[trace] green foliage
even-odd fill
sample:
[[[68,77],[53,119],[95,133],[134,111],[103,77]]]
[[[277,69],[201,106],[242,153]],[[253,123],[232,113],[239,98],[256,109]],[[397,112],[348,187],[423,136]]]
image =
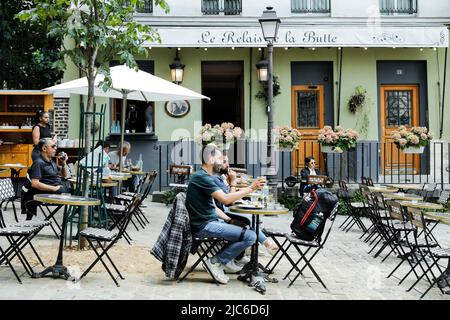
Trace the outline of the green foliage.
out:
[[[297,196],[289,196],[284,193],[278,197],[278,199],[279,203],[283,205],[291,211],[295,208],[296,204],[300,201],[300,198]]]
[[[173,204],[174,201],[178,193],[182,192],[186,192],[186,189],[184,188],[172,188],[172,189],[165,191],[163,195],[164,199],[164,203],[165,203],[167,207],[169,204]]]
[[[178,193],[176,189],[172,189],[167,191],[163,194],[164,199],[164,203],[165,203],[167,207],[168,205],[173,203],[175,198],[177,194]]]
[[[263,83],[262,81],[262,89],[254,96],[258,99],[264,100],[266,103],[267,105],[268,103],[268,81],[264,81]],[[274,75],[273,78],[273,96],[274,98],[281,93],[280,90],[280,84],[278,76]]]
[[[93,80],[97,74],[105,74],[105,86],[112,84],[109,75],[109,61],[116,59],[121,63],[133,68],[138,68],[134,56],[148,54],[148,50],[142,46],[144,42],[160,41],[159,34],[153,30],[150,26],[139,23],[134,20],[135,8],[141,8],[144,4],[144,0],[112,0],[108,1],[92,0],[34,0],[34,5],[30,9],[21,11],[17,16],[22,22],[32,24],[41,24],[45,26],[50,37],[67,40],[63,45],[63,54],[69,57],[73,62],[88,78]],[[169,8],[164,0],[155,0],[155,6],[159,6],[168,12]],[[64,59],[60,59],[58,65],[65,67]]]
[[[354,114],[360,109],[362,108],[365,102],[366,98],[367,91],[361,86],[357,86],[355,89],[354,93],[349,97],[347,104],[350,112]]]
[[[34,4],[34,0],[25,1],[13,0],[7,1],[2,1],[0,5],[0,64],[2,67],[0,74],[0,87],[8,89],[41,89],[52,85],[62,78],[63,68],[57,62],[62,59],[62,54],[60,50],[62,37],[51,37],[47,35],[47,28],[45,24],[41,23],[21,22],[14,16],[22,10],[29,10]]]
[[[343,201],[339,201],[338,214],[343,215],[349,215],[350,208],[348,208],[347,204]],[[358,189],[354,194],[351,200],[351,202],[364,202],[365,200],[364,196],[362,194]]]
[[[343,216],[349,215],[349,210],[350,210],[345,202],[341,201],[339,201],[338,214],[341,215],[345,215]]]

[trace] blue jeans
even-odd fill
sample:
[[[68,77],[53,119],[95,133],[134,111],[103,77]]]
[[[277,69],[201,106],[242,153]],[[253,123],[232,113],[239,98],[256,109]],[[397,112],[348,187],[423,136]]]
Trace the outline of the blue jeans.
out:
[[[228,224],[223,221],[219,220],[220,221],[212,221],[207,224],[203,229],[195,234],[195,236],[200,237],[216,237],[225,239],[231,242],[219,252],[216,256],[217,260],[222,264],[226,264],[232,260],[236,257],[243,251],[254,244],[256,240],[256,234],[254,231],[247,229],[245,232],[241,241],[239,241],[240,235],[241,237],[242,228],[234,225]]]
[[[248,220],[248,224],[251,228],[252,219],[252,215],[243,213],[231,212],[230,211],[228,207],[224,206],[224,212],[227,214],[238,216],[245,218]],[[262,232],[262,228],[260,224],[259,235],[258,239],[260,244],[262,244],[267,238],[267,236]]]
[[[242,217],[247,219],[249,225],[251,228],[252,216],[251,214],[248,214],[231,212],[230,211],[231,215],[234,215]],[[267,237],[262,231],[262,227],[260,224],[259,233],[259,237],[258,239],[260,244],[262,244],[267,238]]]

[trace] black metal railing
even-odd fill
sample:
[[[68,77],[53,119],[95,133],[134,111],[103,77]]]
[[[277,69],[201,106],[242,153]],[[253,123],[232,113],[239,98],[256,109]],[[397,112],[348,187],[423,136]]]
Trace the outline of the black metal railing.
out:
[[[380,0],[380,13],[383,14],[389,15],[394,14],[413,14],[417,13],[417,0]]]
[[[275,157],[278,175],[278,180],[284,188],[286,186],[284,181],[289,176],[296,176],[300,174],[301,167],[293,163],[294,153],[297,159],[303,159],[308,156],[314,155],[321,172],[331,177],[334,181],[343,180],[349,183],[359,183],[362,177],[371,177],[374,183],[400,183],[413,184],[436,183],[443,189],[450,188],[450,161],[449,156],[450,142],[431,142],[420,155],[399,153],[395,144],[374,141],[358,142],[355,149],[341,153],[322,153],[318,141],[300,141],[299,148],[292,151],[275,152]],[[155,166],[159,173],[155,189],[163,190],[168,188],[170,182],[176,182],[176,177],[171,176],[168,171],[169,165],[190,164],[196,172],[201,166],[199,155],[200,147],[191,140],[185,140],[181,142],[162,143],[155,146],[155,150],[158,154],[158,162]],[[229,151],[230,165],[234,167],[245,167],[250,175],[256,177],[264,174],[264,168],[266,156],[266,143],[260,142],[237,141]]]
[[[294,13],[330,13],[330,0],[291,0],[291,12]]]
[[[202,0],[202,13],[205,15],[218,15],[222,14],[227,15],[240,15],[242,11],[242,5],[241,0]]]

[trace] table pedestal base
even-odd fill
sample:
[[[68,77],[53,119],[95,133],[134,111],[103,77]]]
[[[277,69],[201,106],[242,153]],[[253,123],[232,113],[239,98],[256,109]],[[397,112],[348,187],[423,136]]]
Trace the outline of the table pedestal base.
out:
[[[52,273],[51,277],[55,279],[63,278],[67,280],[71,277],[69,272],[67,268],[63,265],[55,265],[53,266],[47,267],[45,270],[39,273],[34,273],[32,274],[32,278],[40,278],[45,277],[48,273]]]
[[[239,272],[240,276],[239,275],[237,279],[244,282],[247,282],[249,287],[254,287],[256,291],[262,294],[266,294],[266,286],[263,284],[266,282],[274,283],[278,283],[278,280],[275,278],[270,278],[269,275],[268,270],[263,267],[259,262],[256,272],[252,271],[255,269],[251,262],[245,265],[243,269]]]

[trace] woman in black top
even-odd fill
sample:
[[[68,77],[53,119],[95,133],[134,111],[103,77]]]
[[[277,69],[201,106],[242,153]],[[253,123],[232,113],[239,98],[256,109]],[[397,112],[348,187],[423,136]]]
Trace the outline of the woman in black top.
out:
[[[32,129],[32,136],[34,147],[32,154],[32,160],[35,161],[40,156],[40,152],[37,146],[40,139],[47,138],[51,138],[52,136],[50,127],[49,122],[49,113],[41,110],[36,112],[36,123]]]

